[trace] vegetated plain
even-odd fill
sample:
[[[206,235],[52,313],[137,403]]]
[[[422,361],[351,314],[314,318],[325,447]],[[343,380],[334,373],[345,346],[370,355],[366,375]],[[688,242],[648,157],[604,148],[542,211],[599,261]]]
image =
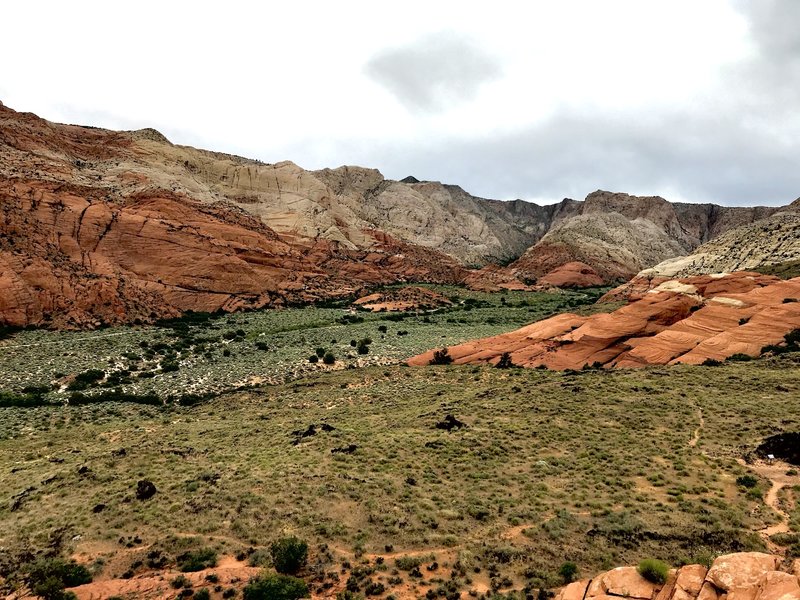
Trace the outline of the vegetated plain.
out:
[[[154,326],[108,328],[88,332],[22,331],[0,343],[0,391],[32,394],[53,402],[66,401],[74,392],[89,395],[115,390],[134,395],[156,394],[161,399],[179,401],[184,395],[207,395],[253,384],[283,382],[330,367],[308,361],[320,347],[334,356],[336,368],[395,363],[438,345],[450,345],[511,330],[554,314],[582,307],[586,310],[609,310],[616,307],[593,304],[606,289],[600,288],[580,291],[484,293],[453,287],[427,286],[453,299],[454,307],[410,313],[373,313],[349,310],[349,302],[333,303],[329,307],[313,306],[220,315],[192,314]],[[371,340],[366,354],[358,354],[357,345],[360,340]]]
[[[559,584],[558,570],[565,561],[573,561],[584,574],[654,556],[672,563],[705,560],[717,553],[765,548],[755,531],[778,518],[762,501],[768,482],[745,488],[736,481],[748,471],[735,460],[774,431],[800,429],[798,353],[755,361],[727,363],[717,367],[678,367],[614,372],[556,372],[485,367],[377,367],[321,373],[294,382],[226,394],[194,407],[105,403],[93,405],[2,409],[0,539],[7,565],[25,550],[45,549],[58,535],[102,577],[129,577],[145,570],[147,552],[163,549],[169,565],[187,548],[211,548],[220,554],[248,553],[290,533],[309,541],[314,559],[313,586],[344,585],[342,566],[361,569],[357,590],[374,580],[389,589],[402,583],[418,592],[449,585],[465,591],[533,588]],[[138,480],[153,481],[158,492],[148,500],[135,499]],[[411,563],[439,564],[433,572],[392,572]],[[440,429],[449,414],[465,426]],[[785,498],[796,515],[796,489]]]
[[[198,364],[234,383],[256,363],[286,382],[226,392],[196,404],[108,402],[62,403],[0,409],[0,575],[10,586],[21,580],[25,562],[44,554],[75,555],[100,579],[137,577],[151,569],[180,566],[186,555],[260,557],[274,540],[293,534],[310,543],[310,563],[303,575],[314,591],[349,589],[353,594],[456,597],[456,593],[524,595],[563,583],[559,571],[569,561],[584,575],[653,556],[674,565],[732,551],[765,549],[757,530],[780,519],[762,500],[770,482],[749,474],[736,460],[774,432],[800,430],[800,352],[711,366],[568,372],[464,366],[407,367],[397,364],[331,370],[307,361],[318,345],[360,359],[392,361],[431,346],[510,329],[575,300],[576,296],[539,296],[541,303],[529,306],[533,296],[512,294],[477,299],[455,310],[388,321],[385,314],[354,314],[365,321],[341,323],[342,309],[317,308],[230,315],[188,326],[191,336],[220,335],[210,346],[215,360],[184,358],[173,344],[188,338],[182,326],[85,333],[22,332],[3,342],[58,355],[72,351],[73,371],[94,368],[74,339],[87,338],[105,361],[163,340],[181,360],[178,372],[166,372],[157,393],[187,394],[169,375],[200,373]],[[799,489],[785,487],[780,496],[792,518],[790,536],[797,533]],[[373,337],[367,355],[357,355],[348,340]],[[278,339],[292,341],[275,351],[257,349],[256,342]],[[31,368],[40,364],[43,380],[25,382],[25,386],[44,385],[50,370],[27,353]],[[137,496],[142,481],[153,482],[156,493],[145,500]],[[81,393],[95,393],[108,373]],[[61,396],[49,389],[43,398]]]

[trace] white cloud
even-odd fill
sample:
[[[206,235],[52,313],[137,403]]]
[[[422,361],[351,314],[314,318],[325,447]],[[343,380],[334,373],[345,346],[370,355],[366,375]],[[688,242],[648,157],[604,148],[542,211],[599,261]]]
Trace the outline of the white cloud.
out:
[[[789,200],[800,193],[794,170],[781,158],[800,153],[800,121],[796,109],[800,74],[795,33],[797,0],[764,0],[754,4],[733,0],[567,0],[560,2],[435,2],[303,1],[288,3],[141,1],[135,3],[30,1],[4,5],[5,33],[0,37],[2,97],[6,105],[51,119],[117,128],[157,127],[175,141],[272,161],[291,159],[308,168],[354,163],[379,168],[389,176],[402,177],[412,168],[418,177],[449,180],[483,196],[559,199],[565,195],[579,196],[607,184],[632,193],[667,191],[688,199],[745,202]],[[718,177],[735,169],[736,176]]]

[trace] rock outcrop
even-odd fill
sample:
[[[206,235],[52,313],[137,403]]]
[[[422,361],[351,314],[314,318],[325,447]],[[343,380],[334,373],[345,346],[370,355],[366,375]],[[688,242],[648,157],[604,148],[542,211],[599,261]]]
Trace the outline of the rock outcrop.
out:
[[[704,244],[688,255],[669,259],[641,272],[638,276],[643,278],[664,277],[677,277],[715,272],[729,272],[737,270],[757,270],[800,261],[800,207],[795,203],[777,213],[753,223],[735,228]]]
[[[556,268],[539,279],[536,283],[541,286],[564,288],[581,288],[594,287],[603,285],[604,281],[592,267],[584,263],[578,262],[570,262]]]
[[[577,261],[591,265],[605,282],[626,280],[645,268],[670,258],[686,255],[703,243],[733,228],[771,215],[780,209],[764,207],[745,208],[723,207],[707,204],[687,204],[671,203],[660,197],[638,197],[620,193],[598,191],[588,195],[584,203],[565,207],[564,211],[555,215],[553,225],[539,241],[508,268],[523,279],[533,280],[566,263]]]
[[[362,297],[353,302],[353,306],[374,312],[389,312],[419,310],[431,310],[453,304],[449,299],[441,294],[425,288],[413,286],[409,286],[384,292],[371,294]]]
[[[681,363],[700,364],[708,360],[721,361],[735,354],[758,356],[765,346],[780,344],[786,335],[800,327],[800,278],[785,280],[756,273],[740,272],[721,276],[703,276],[664,281],[658,286],[642,294],[641,298],[609,314],[597,314],[586,317],[567,313],[537,322],[510,333],[469,342],[448,348],[454,364],[477,363],[497,363],[504,353],[508,353],[514,366],[543,367],[554,369],[580,369],[587,366],[622,368]],[[408,360],[411,365],[430,365],[434,349]]]
[[[687,565],[670,571],[666,581],[660,584],[649,581],[640,575],[635,567],[621,567],[601,574],[593,578],[574,582],[560,589],[554,600],[610,600],[621,597],[642,600],[720,600],[724,598],[745,600],[800,600],[800,586],[796,573],[779,571],[780,557],[756,552],[747,552],[719,556],[708,569],[701,565]]]

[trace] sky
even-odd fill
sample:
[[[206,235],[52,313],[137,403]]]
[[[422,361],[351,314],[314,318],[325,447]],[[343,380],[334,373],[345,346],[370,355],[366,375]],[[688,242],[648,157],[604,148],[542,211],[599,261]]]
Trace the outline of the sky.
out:
[[[0,56],[0,102],[54,121],[120,129],[157,128],[173,142],[242,155],[272,163],[288,159],[308,169],[353,165],[377,168],[388,178],[414,177],[456,184],[479,197],[554,202],[566,197],[581,199],[596,189],[662,196],[670,200],[738,205],[786,205],[800,195],[800,0],[670,0],[452,1],[448,0],[244,2],[163,1],[109,2],[29,0],[4,4]]]

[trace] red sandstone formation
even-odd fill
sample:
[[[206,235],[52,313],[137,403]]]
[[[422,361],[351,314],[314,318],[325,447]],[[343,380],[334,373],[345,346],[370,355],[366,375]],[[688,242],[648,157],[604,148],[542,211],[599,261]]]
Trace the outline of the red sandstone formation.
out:
[[[611,313],[584,317],[573,314],[562,314],[502,335],[471,341],[448,349],[455,364],[478,363],[496,363],[502,354],[508,352],[514,365],[526,367],[544,366],[553,369],[579,369],[588,365],[621,368],[680,363],[700,364],[709,359],[723,360],[735,354],[759,355],[764,346],[780,344],[787,333],[800,327],[800,278],[784,280],[755,273],[742,272],[721,276],[700,276],[663,282],[635,301]],[[408,360],[410,365],[428,365],[433,356],[432,350]]]
[[[165,152],[174,148],[166,142],[151,144],[145,132],[116,132],[50,123],[32,115],[0,107],[0,325],[80,328],[174,316],[186,310],[209,311],[254,308],[347,295],[368,284],[385,284],[403,281],[460,282],[466,273],[455,260],[434,250],[421,248],[371,229],[360,232],[366,248],[359,248],[334,240],[277,233],[258,218],[223,198],[214,201],[164,176],[152,162],[171,158],[169,154],[153,156],[153,146]]]
[[[767,554],[749,552],[719,556],[709,569],[701,565],[687,565],[670,571],[667,581],[663,584],[652,583],[641,576],[635,567],[622,567],[600,574],[594,578],[574,582],[561,589],[554,600],[610,600],[617,597],[623,597],[635,600],[722,600],[726,598],[739,598],[751,600],[800,600],[800,587],[797,574],[778,570],[781,561],[779,557]]]
[[[357,299],[353,304],[358,307],[375,312],[387,312],[417,310],[429,310],[453,304],[450,300],[441,294],[425,288],[409,286],[385,292],[372,294]]]
[[[564,288],[583,288],[600,286],[604,284],[604,281],[591,266],[581,262],[576,261],[564,264],[554,269],[542,277],[537,282],[537,286],[544,286]]]

